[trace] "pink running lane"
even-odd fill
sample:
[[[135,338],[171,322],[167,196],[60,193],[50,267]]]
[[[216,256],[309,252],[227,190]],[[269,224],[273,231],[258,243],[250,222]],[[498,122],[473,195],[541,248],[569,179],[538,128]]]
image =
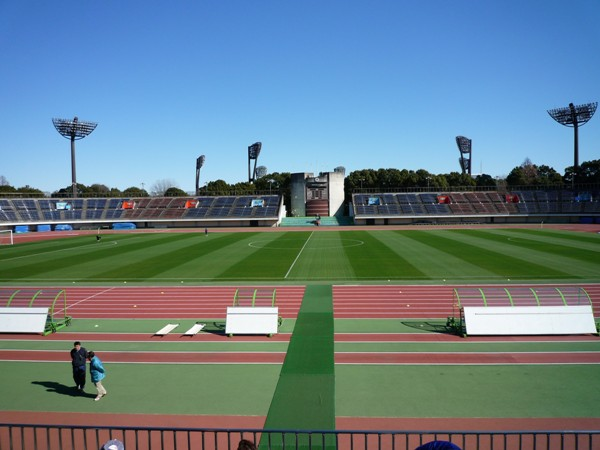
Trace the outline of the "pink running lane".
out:
[[[232,304],[237,287],[199,287],[195,286],[159,287],[73,287],[67,288],[68,314],[75,318],[182,318],[225,318],[226,308]],[[335,318],[364,318],[439,319],[458,314],[453,298],[453,288],[461,286],[433,285],[376,285],[372,286],[336,285],[333,289],[334,311]],[[252,286],[238,289],[277,289],[277,305],[282,318],[296,318],[304,293],[304,286]],[[600,316],[600,284],[587,284],[583,286],[591,297],[596,317]]]

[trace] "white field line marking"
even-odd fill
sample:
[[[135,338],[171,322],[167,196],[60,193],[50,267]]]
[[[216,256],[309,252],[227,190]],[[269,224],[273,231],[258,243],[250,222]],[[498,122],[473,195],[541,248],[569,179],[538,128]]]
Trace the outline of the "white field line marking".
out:
[[[53,250],[45,252],[38,253],[8,258],[2,261],[11,261],[33,257],[43,256],[55,253],[68,252],[81,249],[85,249],[89,247],[91,248],[100,249],[101,247],[96,243],[94,244],[87,244],[69,248]],[[107,244],[113,245],[117,245],[119,243],[116,241],[111,241]]]
[[[307,245],[312,236],[314,232],[313,230],[309,236],[304,245],[303,245],[295,259],[291,265],[288,271],[284,277],[284,279],[287,279],[294,266],[301,255],[303,251]]]

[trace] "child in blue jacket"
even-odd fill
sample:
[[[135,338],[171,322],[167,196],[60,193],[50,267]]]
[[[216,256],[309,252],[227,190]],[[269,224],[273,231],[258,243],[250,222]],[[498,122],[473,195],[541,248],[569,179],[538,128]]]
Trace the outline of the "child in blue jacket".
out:
[[[105,377],[105,370],[103,366],[102,361],[97,357],[93,351],[89,351],[87,355],[90,362],[90,370],[91,380],[96,387],[98,392],[97,397],[93,400],[98,401],[108,393],[102,384],[102,381]]]

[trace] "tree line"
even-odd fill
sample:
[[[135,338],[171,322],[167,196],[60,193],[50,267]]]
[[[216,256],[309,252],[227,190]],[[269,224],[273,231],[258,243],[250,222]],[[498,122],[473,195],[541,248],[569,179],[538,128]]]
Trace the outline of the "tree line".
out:
[[[573,166],[567,167],[562,175],[547,165],[536,165],[527,158],[522,164],[514,168],[505,178],[493,177],[487,174],[480,174],[473,176],[456,172],[444,174],[433,174],[423,169],[413,170],[389,168],[355,170],[345,177],[345,192],[348,199],[355,192],[409,190],[427,190],[446,191],[454,188],[469,189],[476,188],[499,189],[519,187],[535,187],[568,186],[572,184],[574,173]],[[252,182],[242,182],[230,184],[220,179],[208,182],[200,189],[199,195],[234,195],[280,193],[289,196],[291,173],[287,172],[266,173]],[[149,192],[144,188],[132,186],[122,190],[110,188],[103,184],[77,185],[77,195],[81,197],[116,197],[187,196],[197,194],[183,191],[172,180],[159,180],[152,185]],[[39,197],[64,198],[72,196],[72,185],[62,188],[49,194],[29,185],[18,187],[11,186],[7,178],[0,174],[0,195],[35,198]],[[577,185],[600,185],[600,159],[583,162],[580,166],[576,177]],[[336,167],[336,171],[345,171],[343,167]]]

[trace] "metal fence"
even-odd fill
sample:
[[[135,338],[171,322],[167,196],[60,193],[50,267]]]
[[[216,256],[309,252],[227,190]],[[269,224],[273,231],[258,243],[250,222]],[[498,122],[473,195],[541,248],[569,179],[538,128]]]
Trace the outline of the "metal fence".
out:
[[[18,424],[0,424],[0,450],[100,450],[108,440],[117,439],[123,443],[125,450],[236,450],[240,439],[246,439],[255,442],[260,450],[398,450],[414,450],[419,446],[435,440],[451,442],[463,450],[600,450],[600,430],[586,431],[459,431],[387,431],[359,430],[317,431],[295,430],[227,429],[204,429],[107,427]]]

